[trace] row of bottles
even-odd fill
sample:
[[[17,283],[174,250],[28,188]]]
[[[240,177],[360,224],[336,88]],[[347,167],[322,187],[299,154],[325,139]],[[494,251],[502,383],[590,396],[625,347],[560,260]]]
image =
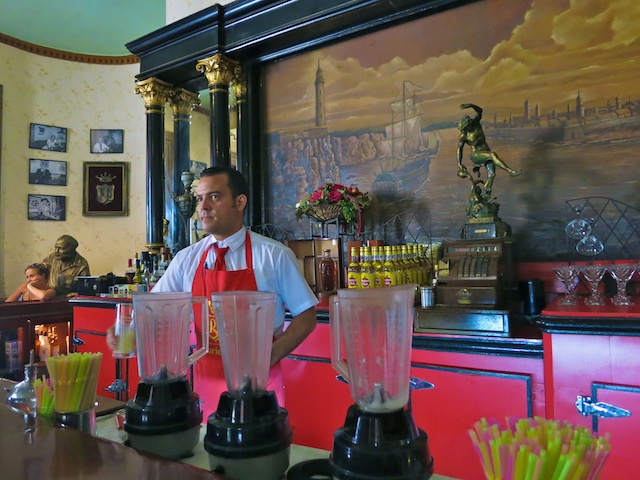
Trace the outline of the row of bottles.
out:
[[[347,288],[379,288],[406,284],[431,285],[434,280],[434,269],[432,264],[424,255],[420,246],[416,244],[406,245],[364,246],[351,248],[351,260],[347,269]]]
[[[161,247],[160,254],[152,254],[147,251],[143,251],[140,256],[136,253],[134,259],[128,259],[128,265],[125,271],[126,278],[129,284],[137,284],[146,285],[150,288],[153,287],[162,276],[168,267],[171,260],[170,252],[165,247]]]
[[[60,345],[61,341],[55,325],[49,328],[42,326],[36,326],[36,333],[35,352],[40,362],[41,361],[45,361],[51,357],[56,357],[60,355]]]

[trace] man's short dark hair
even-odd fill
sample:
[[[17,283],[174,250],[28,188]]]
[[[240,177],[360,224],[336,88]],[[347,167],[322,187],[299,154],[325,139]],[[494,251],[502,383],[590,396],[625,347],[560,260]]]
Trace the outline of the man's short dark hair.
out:
[[[226,166],[215,166],[213,167],[208,167],[201,172],[200,177],[213,176],[223,174],[227,176],[228,185],[234,199],[243,194],[249,198],[249,190],[247,182],[244,176],[234,168]]]

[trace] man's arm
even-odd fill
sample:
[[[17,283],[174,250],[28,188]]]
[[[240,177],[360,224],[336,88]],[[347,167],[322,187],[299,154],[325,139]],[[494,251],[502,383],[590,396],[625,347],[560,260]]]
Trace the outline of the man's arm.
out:
[[[271,361],[271,365],[273,365],[285,357],[299,345],[315,329],[316,323],[316,312],[314,306],[293,317],[289,326],[281,336],[272,344]]]
[[[476,112],[476,116],[471,120],[479,122],[481,120],[483,111],[482,108],[474,104],[469,103],[465,103],[460,105],[460,108],[463,109],[471,108]]]

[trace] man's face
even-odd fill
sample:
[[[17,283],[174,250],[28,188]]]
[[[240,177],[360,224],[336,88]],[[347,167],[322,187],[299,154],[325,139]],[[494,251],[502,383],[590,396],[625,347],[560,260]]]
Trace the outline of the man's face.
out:
[[[54,251],[56,259],[61,260],[68,260],[74,257],[75,251],[73,247],[68,243],[63,240],[58,240],[55,244]]]
[[[198,215],[205,231],[213,235],[219,240],[226,238],[242,227],[243,223],[243,214],[246,203],[246,195],[239,195],[234,201],[225,173],[212,176],[205,176],[199,180],[196,191],[196,199],[198,203]]]

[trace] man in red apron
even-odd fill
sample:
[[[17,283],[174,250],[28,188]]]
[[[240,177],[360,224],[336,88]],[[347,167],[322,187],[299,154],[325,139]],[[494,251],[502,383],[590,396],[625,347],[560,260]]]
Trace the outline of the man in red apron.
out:
[[[195,295],[206,296],[211,303],[211,293],[230,290],[271,291],[278,293],[274,338],[271,359],[271,367],[268,389],[276,392],[280,405],[284,406],[284,391],[279,362],[305,339],[315,327],[316,319],[315,306],[318,302],[299,269],[295,255],[283,244],[244,229],[244,211],[248,201],[248,189],[244,177],[234,169],[226,167],[212,167],[203,171],[197,187],[198,212],[203,229],[211,235],[177,253],[166,272],[153,289],[154,292],[173,291],[190,291]],[[214,316],[210,307],[209,353],[194,365],[194,390],[200,395],[205,421],[216,409],[220,394],[227,389],[225,379]],[[285,303],[293,317],[288,329],[283,331]],[[200,338],[200,332],[196,330],[196,338]]]

